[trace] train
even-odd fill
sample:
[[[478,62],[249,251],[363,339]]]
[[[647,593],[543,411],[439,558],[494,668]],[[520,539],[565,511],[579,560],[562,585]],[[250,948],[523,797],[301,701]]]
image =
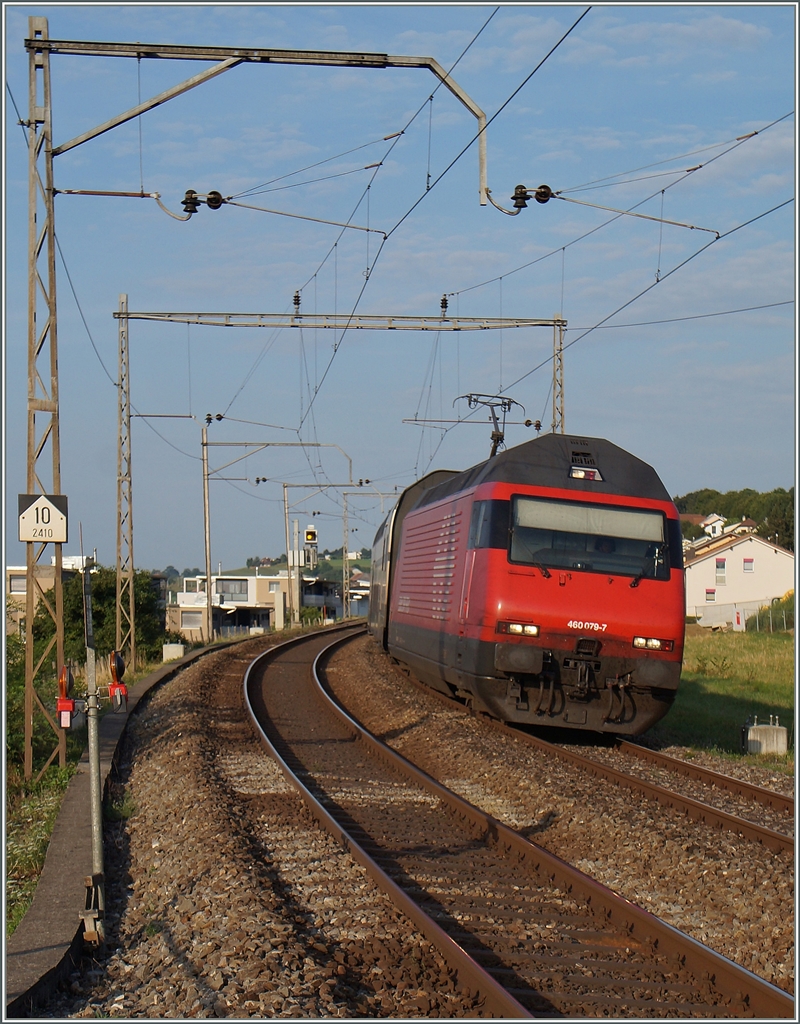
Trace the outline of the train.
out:
[[[407,487],[376,532],[373,549],[368,630],[387,654],[420,681],[482,713],[507,722],[625,735],[641,735],[667,713],[675,698],[681,673],[685,627],[685,585],[679,512],[652,466],[605,439],[551,433],[512,447],[465,471],[436,470]]]

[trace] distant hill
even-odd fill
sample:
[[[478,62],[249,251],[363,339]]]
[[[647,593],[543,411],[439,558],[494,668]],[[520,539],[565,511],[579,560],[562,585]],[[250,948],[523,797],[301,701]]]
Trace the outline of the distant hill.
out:
[[[707,515],[714,513],[724,516],[729,522],[739,521],[743,518],[750,518],[758,524],[757,531],[760,536],[774,538],[777,544],[794,552],[794,487],[787,490],[780,488],[763,494],[751,489],[723,493],[712,489],[702,489],[673,499],[680,512]]]

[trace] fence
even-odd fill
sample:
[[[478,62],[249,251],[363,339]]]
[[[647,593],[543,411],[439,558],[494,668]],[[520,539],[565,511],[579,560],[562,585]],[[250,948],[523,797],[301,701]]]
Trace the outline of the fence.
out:
[[[729,626],[735,631],[744,631],[749,620],[754,618],[755,622],[746,628],[760,632],[773,632],[784,631],[794,626],[793,610],[788,613],[786,607],[774,608],[773,604],[780,599],[766,597],[760,600],[725,604],[698,605],[687,609],[687,615],[696,617],[699,624],[706,627],[720,627]]]
[[[267,631],[263,627],[240,626],[223,626],[214,631],[216,636],[228,639],[248,635],[257,635],[262,634]]]

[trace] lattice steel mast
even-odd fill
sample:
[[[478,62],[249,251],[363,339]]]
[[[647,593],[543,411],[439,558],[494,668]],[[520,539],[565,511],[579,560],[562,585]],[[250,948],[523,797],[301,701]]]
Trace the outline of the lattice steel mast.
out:
[[[117,651],[127,653],[127,660],[134,671],[136,655],[135,630],[135,576],[133,546],[133,518],[130,413],[129,353],[128,340],[127,296],[120,295],[119,313],[118,431],[117,486],[116,588],[116,633],[115,646]]]
[[[29,17],[29,115],[27,123],[29,164],[27,467],[26,472],[27,494],[61,494],[56,301],[56,256],[54,222],[53,152],[50,63],[48,49],[35,46],[49,37],[46,18]],[[42,558],[49,544],[26,542],[25,680],[24,771],[26,780],[33,776],[33,737],[37,710],[44,718],[58,739],[37,779],[58,755],[60,767],[66,764],[66,733],[58,728],[36,688],[44,681],[47,664],[52,661],[51,652],[55,649],[56,679],[64,664],[62,565],[62,543],[55,543],[53,599],[47,597],[39,579],[46,575]],[[38,652],[34,627],[37,603],[53,623],[53,635]]]

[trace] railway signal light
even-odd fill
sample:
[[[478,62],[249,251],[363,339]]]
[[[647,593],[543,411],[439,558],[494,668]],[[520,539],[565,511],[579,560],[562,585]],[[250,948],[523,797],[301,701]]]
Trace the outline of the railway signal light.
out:
[[[110,668],[112,677],[112,681],[109,687],[109,697],[111,701],[112,709],[115,713],[120,712],[125,712],[127,709],[127,699],[128,695],[126,686],[122,681],[125,670],[125,665],[120,653],[114,650],[110,656]]]
[[[317,527],[310,525],[305,528],[304,535],[304,559],[306,567],[312,570],[316,568],[317,564],[317,556],[318,536]]]
[[[71,671],[65,664],[62,668],[59,678],[59,694],[56,704],[57,719],[60,728],[66,729],[71,727],[75,710],[75,700],[69,697],[74,684],[74,679]]]

